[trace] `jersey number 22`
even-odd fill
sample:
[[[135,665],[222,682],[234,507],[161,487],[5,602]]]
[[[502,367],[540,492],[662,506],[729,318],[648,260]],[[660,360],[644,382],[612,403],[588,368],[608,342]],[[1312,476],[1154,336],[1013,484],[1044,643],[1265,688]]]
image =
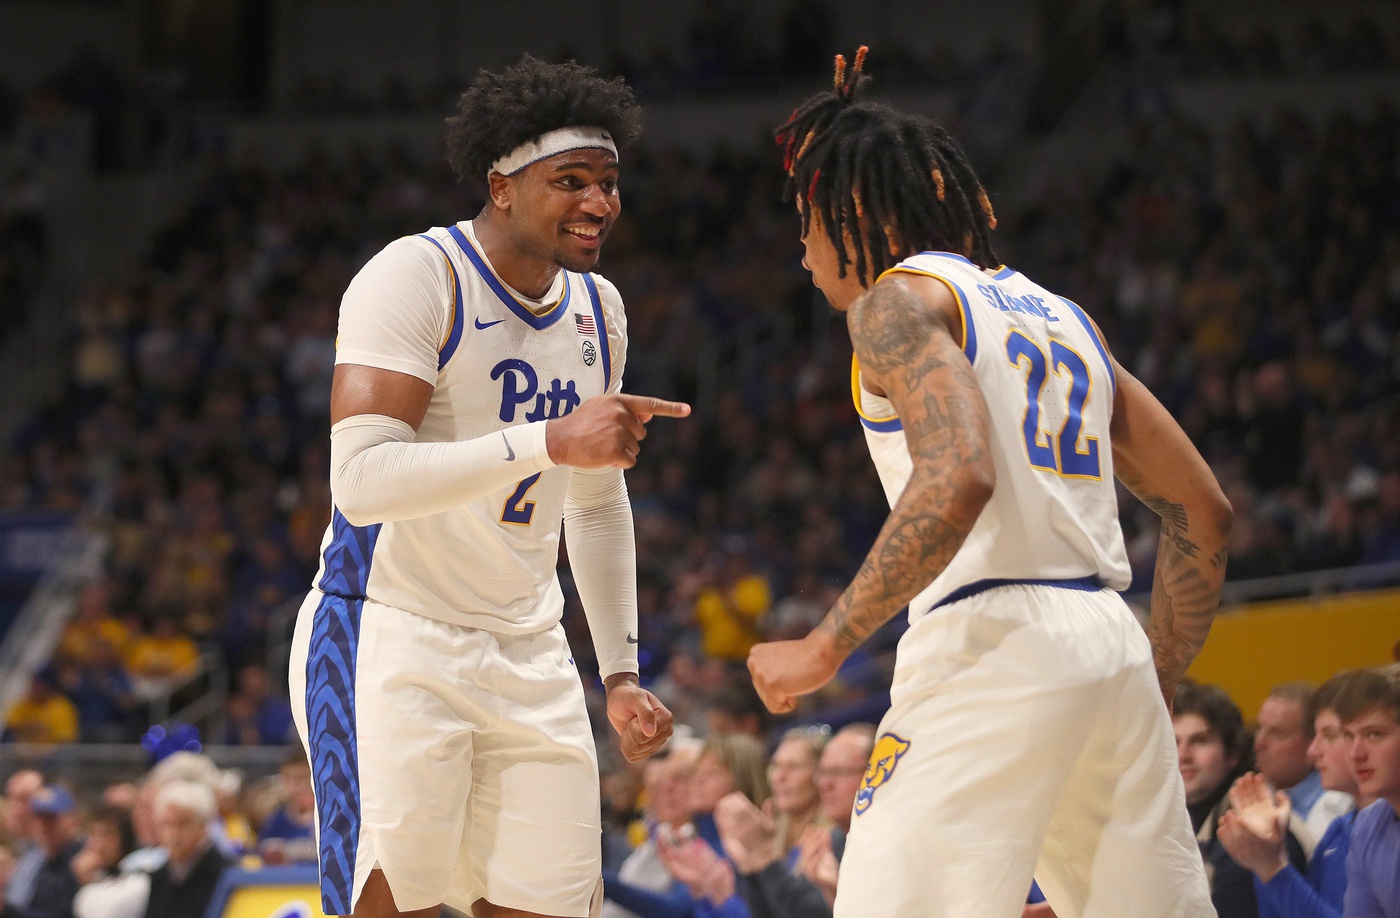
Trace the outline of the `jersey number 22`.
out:
[[[1052,337],[1048,357],[1039,345],[1018,330],[1013,330],[1006,342],[1007,357],[1013,366],[1028,365],[1027,386],[1027,405],[1023,426],[1027,456],[1032,467],[1066,477],[1100,479],[1099,443],[1096,437],[1085,437],[1085,448],[1081,450],[1079,444],[1083,419],[1082,411],[1091,389],[1091,377],[1086,363],[1078,353]],[[1058,375],[1068,373],[1071,381],[1065,422],[1054,438],[1040,428],[1040,398],[1050,371]]]

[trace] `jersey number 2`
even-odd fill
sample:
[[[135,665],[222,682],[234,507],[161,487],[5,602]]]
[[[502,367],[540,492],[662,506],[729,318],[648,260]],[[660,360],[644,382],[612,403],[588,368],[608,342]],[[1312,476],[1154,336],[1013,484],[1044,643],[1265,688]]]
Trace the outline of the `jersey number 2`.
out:
[[[1006,342],[1007,357],[1013,366],[1028,365],[1027,388],[1027,404],[1023,427],[1028,460],[1032,467],[1067,477],[1101,479],[1098,438],[1085,436],[1085,449],[1079,448],[1084,406],[1093,385],[1087,365],[1077,352],[1055,339],[1051,339],[1049,358],[1040,346],[1018,330],[1013,330]],[[1071,381],[1066,419],[1054,440],[1040,428],[1040,399],[1048,374],[1052,370],[1057,375],[1068,373]]]
[[[540,480],[541,473],[537,473],[520,481],[517,486],[505,502],[501,518],[501,522],[519,525],[527,525],[531,523],[536,504],[536,501],[525,501],[526,493]]]

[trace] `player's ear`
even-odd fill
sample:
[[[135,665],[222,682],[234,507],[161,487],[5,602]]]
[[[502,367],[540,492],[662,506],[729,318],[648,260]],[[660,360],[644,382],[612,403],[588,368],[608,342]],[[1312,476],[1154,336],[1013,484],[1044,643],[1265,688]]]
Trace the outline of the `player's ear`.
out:
[[[495,172],[491,172],[488,177],[488,192],[491,202],[496,208],[509,211],[514,191],[514,182],[511,178]]]

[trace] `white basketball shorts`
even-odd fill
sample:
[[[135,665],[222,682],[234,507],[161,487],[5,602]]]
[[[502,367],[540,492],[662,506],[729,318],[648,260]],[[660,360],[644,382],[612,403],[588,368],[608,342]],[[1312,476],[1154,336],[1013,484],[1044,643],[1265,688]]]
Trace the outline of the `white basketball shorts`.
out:
[[[561,626],[533,635],[506,636],[444,623],[364,599],[350,599],[313,590],[301,607],[293,641],[289,680],[296,724],[312,764],[316,800],[322,907],[327,915],[350,915],[372,868],[382,868],[399,911],[417,910],[442,903],[469,914],[477,899],[521,910],[584,918],[601,890],[601,831],[598,766],[581,684]]]
[[[1172,727],[1159,690],[1147,637],[1117,593],[1094,588],[1017,583],[996,586],[931,611],[913,624],[899,645],[890,709],[880,724],[877,745],[854,807],[852,828],[839,873],[835,918],[1014,918],[1021,915],[1033,874],[1059,918],[1200,918],[1214,916],[1201,858],[1187,815]]]

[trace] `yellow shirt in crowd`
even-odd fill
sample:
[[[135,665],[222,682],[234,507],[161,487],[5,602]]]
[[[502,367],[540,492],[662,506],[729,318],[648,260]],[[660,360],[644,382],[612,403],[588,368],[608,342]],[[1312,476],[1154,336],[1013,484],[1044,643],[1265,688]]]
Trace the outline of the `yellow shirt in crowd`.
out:
[[[755,574],[741,578],[728,590],[711,587],[704,589],[696,598],[695,619],[702,632],[702,649],[706,655],[723,659],[741,661],[745,660],[749,650],[761,637],[756,623],[771,607],[771,592],[765,577]]]
[[[77,742],[79,715],[77,708],[66,698],[55,693],[44,702],[35,702],[26,697],[11,708],[7,720],[7,727],[17,742],[52,744]]]

